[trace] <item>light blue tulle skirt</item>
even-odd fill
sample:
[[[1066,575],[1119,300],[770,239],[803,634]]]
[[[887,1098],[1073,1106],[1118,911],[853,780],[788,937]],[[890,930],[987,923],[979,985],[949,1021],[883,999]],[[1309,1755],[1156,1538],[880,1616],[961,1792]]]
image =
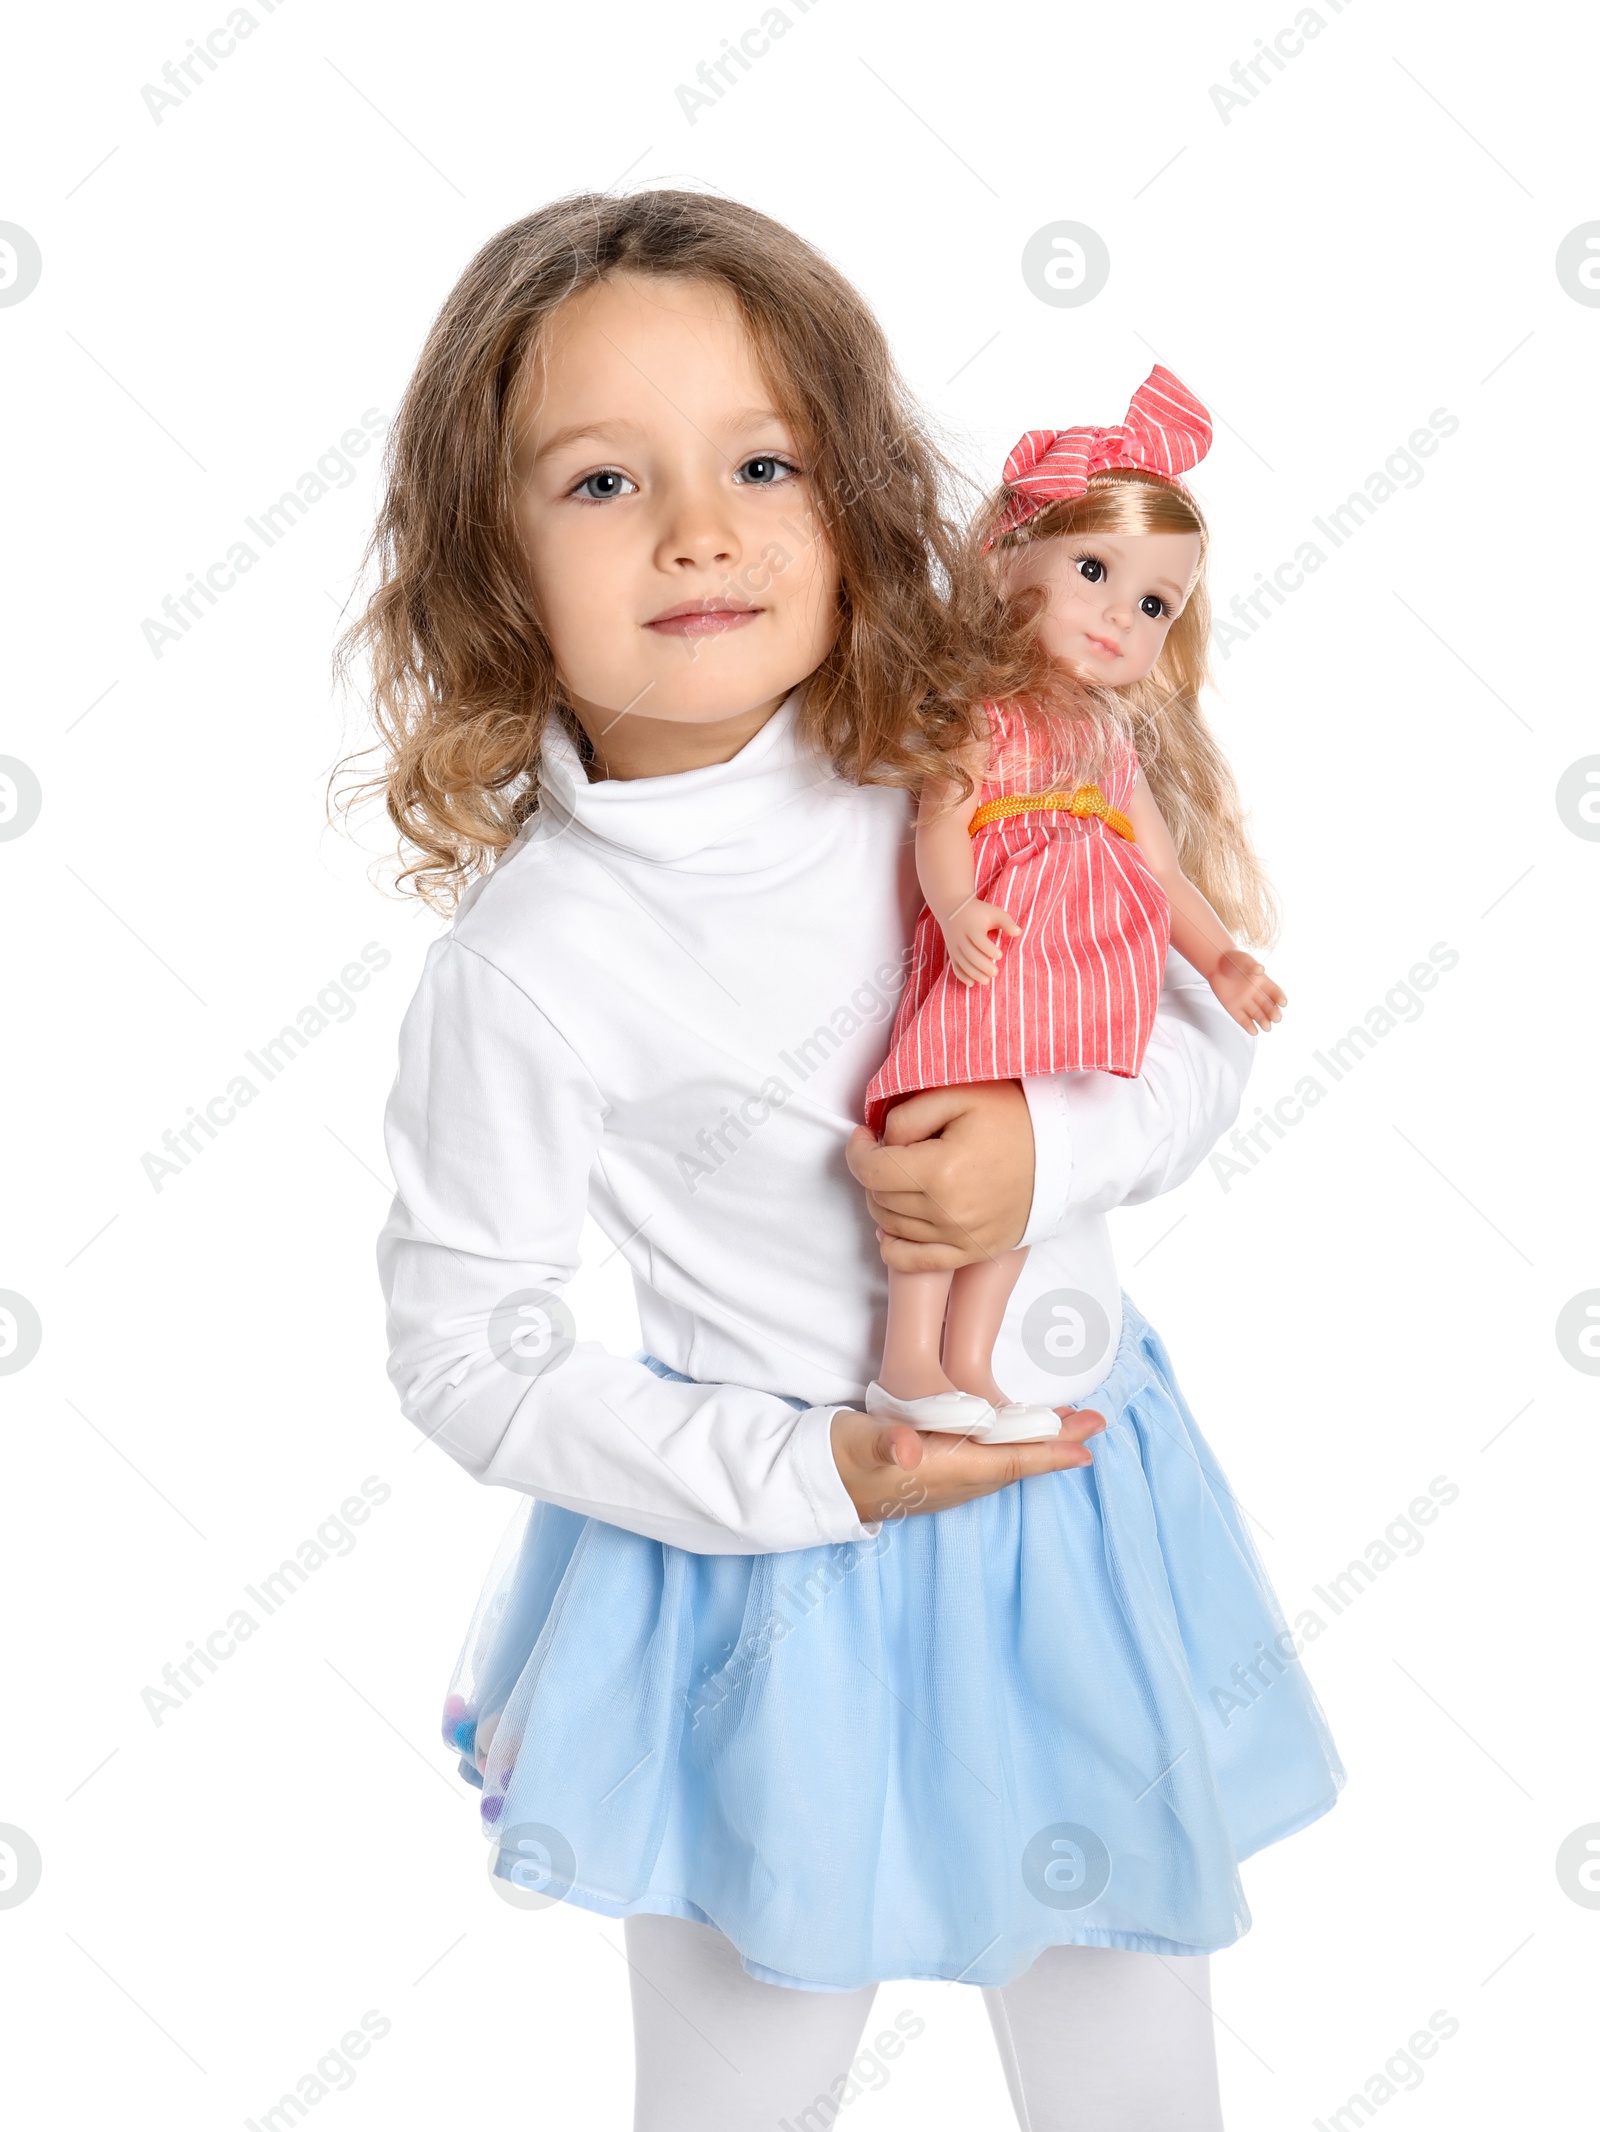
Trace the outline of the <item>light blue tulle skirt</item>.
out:
[[[711,1923],[733,1941],[749,1974],[784,1986],[842,1990],[897,1977],[1005,1984],[1057,1942],[1193,1955],[1227,1946],[1250,1926],[1237,1862],[1327,1812],[1345,1781],[1342,1764],[1238,1505],[1176,1386],[1161,1340],[1129,1304],[1111,1372],[1082,1402],[1106,1414],[1090,1466],[1027,1479],[960,1507],[886,1523],[875,1539],[777,1554],[701,1556],[544,1503],[524,1501],[491,1570],[447,1699],[444,1733],[476,1786],[497,1876],[533,1901],[563,1899],[612,1916],[658,1911]]]

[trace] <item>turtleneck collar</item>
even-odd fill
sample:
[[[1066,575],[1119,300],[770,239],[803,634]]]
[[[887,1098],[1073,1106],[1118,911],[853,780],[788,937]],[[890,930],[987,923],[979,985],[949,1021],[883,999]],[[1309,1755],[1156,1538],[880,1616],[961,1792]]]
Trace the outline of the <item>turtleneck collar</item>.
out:
[[[646,862],[689,866],[693,871],[746,872],[781,859],[790,842],[804,836],[808,808],[795,803],[838,782],[830,768],[803,745],[796,727],[803,684],[785,699],[765,725],[728,761],[659,777],[589,782],[570,734],[554,719],[547,725],[543,743],[539,813],[546,837],[579,835]]]

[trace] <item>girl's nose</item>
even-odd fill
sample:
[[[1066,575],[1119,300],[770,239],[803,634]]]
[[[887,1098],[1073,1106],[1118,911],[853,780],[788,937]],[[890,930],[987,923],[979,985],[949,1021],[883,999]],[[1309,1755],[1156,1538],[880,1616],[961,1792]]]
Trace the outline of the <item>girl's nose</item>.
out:
[[[685,568],[730,567],[740,559],[741,548],[732,512],[714,484],[691,479],[682,483],[671,496],[662,499],[665,506],[660,523],[657,550],[658,565],[669,570]]]
[[[731,527],[720,522],[715,514],[696,511],[678,513],[664,533],[658,550],[658,559],[664,568],[732,566],[739,556],[739,543]]]

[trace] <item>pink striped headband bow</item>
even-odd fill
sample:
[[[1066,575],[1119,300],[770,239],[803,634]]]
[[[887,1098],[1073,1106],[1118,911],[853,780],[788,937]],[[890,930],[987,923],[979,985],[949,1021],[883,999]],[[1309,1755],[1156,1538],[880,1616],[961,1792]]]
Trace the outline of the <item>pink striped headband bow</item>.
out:
[[[1169,371],[1158,364],[1132,397],[1125,422],[1110,428],[1082,426],[1064,430],[1032,430],[1020,439],[1005,463],[1003,481],[1012,494],[986,545],[1025,524],[1049,503],[1086,493],[1090,476],[1109,469],[1130,468],[1153,473],[1182,488],[1178,475],[1196,465],[1210,447],[1213,431],[1206,407]]]

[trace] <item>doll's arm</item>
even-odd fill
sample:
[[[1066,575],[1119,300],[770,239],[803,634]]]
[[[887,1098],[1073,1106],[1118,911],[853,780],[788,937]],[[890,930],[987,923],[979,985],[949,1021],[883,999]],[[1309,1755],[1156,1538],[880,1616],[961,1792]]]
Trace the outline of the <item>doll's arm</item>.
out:
[[[915,845],[918,878],[927,906],[939,922],[956,976],[966,985],[990,982],[1000,962],[1001,947],[991,936],[997,931],[1015,938],[1022,929],[1005,911],[976,897],[974,858],[968,824],[975,804],[974,791],[963,792],[955,781],[929,781],[919,800]],[[981,764],[975,748],[968,757],[969,765],[981,780]]]
[[[1171,909],[1171,944],[1204,977],[1239,1025],[1253,1031],[1266,1029],[1278,1021],[1287,998],[1257,960],[1238,948],[1220,917],[1182,870],[1170,833],[1141,770],[1137,772],[1127,812],[1142,854],[1166,894]]]
[[[492,964],[448,935],[434,944],[400,1034],[399,1070],[385,1118],[385,1140],[398,1191],[377,1248],[387,1312],[390,1375],[405,1415],[472,1475],[697,1553],[773,1552],[869,1537],[833,1461],[832,1406],[797,1410],[782,1398],[736,1385],[671,1383],[592,1341],[574,1340],[560,1291],[579,1266],[578,1242],[600,1144],[604,1102],[580,1060],[536,1006]]]

